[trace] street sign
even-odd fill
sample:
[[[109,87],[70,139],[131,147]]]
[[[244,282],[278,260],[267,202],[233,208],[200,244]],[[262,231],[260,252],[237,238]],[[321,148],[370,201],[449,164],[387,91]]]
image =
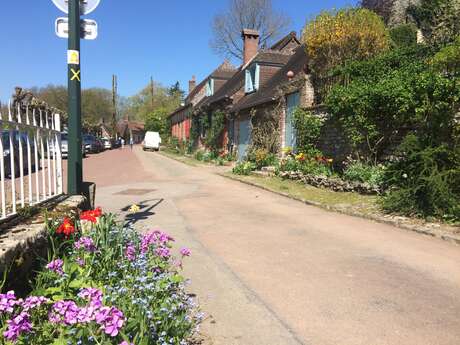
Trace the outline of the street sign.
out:
[[[98,26],[97,22],[93,20],[84,19],[80,21],[80,38],[87,40],[95,40],[98,35]],[[55,27],[56,35],[61,38],[69,38],[69,22],[68,18],[64,17],[59,17],[55,23]]]
[[[80,14],[82,15],[86,15],[94,11],[98,6],[100,2],[100,0],[80,0]],[[68,13],[68,10],[69,0],[52,0],[55,5],[62,11],[65,13]]]

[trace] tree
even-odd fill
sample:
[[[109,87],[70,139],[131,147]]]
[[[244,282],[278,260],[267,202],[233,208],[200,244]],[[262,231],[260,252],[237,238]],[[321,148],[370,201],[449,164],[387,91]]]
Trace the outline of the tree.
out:
[[[230,0],[229,8],[226,12],[219,14],[214,17],[212,27],[214,36],[210,44],[212,49],[219,55],[241,59],[243,55],[243,43],[241,37],[241,33],[243,29],[251,29],[258,30],[260,34],[260,46],[267,46],[279,37],[286,30],[290,23],[290,19],[282,13],[277,13],[273,9],[271,0]]]
[[[382,19],[378,15],[371,11],[366,9],[356,9],[353,8],[330,12],[324,11],[312,21],[307,24],[304,31],[304,40],[311,67],[317,78],[325,77],[330,70],[345,63],[350,60],[365,60],[389,49],[390,45],[390,41],[389,34]]]
[[[395,3],[396,0],[362,0],[361,5],[362,7],[373,11],[379,15],[383,18],[386,24],[388,24],[389,23],[393,13],[393,7]]]
[[[145,130],[150,131],[159,132],[162,137],[168,134],[167,131],[168,126],[167,125],[167,117],[169,113],[167,109],[163,107],[161,107],[150,113],[146,115],[145,124]]]

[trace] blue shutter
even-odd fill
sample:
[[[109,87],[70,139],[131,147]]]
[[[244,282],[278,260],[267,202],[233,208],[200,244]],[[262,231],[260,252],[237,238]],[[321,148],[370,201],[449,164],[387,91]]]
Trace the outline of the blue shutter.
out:
[[[256,64],[255,68],[254,89],[257,90],[259,89],[260,77],[260,65],[258,64]]]
[[[300,104],[300,96],[299,92],[295,92],[295,93],[288,95],[286,101],[287,105],[286,109],[285,128],[285,147],[290,147],[295,148],[296,144],[296,133],[293,122],[293,114],[295,110]]]

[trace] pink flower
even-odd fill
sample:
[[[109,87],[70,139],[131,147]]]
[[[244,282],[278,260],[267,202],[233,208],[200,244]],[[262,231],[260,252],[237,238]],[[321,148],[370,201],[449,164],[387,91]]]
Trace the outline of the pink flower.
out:
[[[102,306],[102,302],[103,294],[101,290],[94,288],[85,288],[81,289],[78,295],[78,297],[85,299],[90,301],[90,306],[93,306],[98,308]]]
[[[108,308],[110,307],[102,307],[97,313],[95,318],[97,323],[101,325],[101,329],[108,335],[114,337],[118,335],[120,329],[122,328],[125,321],[125,317],[121,311],[114,307]]]
[[[23,310],[27,312],[28,311],[32,309],[34,309],[41,306],[41,305],[49,302],[50,300],[42,296],[37,297],[35,296],[30,296],[29,298],[28,296],[22,304]]]
[[[0,315],[3,313],[13,313],[15,305],[20,305],[22,302],[21,298],[20,300],[16,299],[15,293],[14,291],[10,291],[5,294],[0,294]]]
[[[122,341],[124,342],[120,343],[120,345],[134,345],[134,343],[129,343],[126,341]]]
[[[169,258],[170,256],[170,249],[165,247],[158,247],[155,251],[155,253],[159,256],[163,258]]]
[[[126,247],[125,254],[129,261],[134,261],[136,258],[136,249],[132,243],[131,243]]]
[[[57,260],[51,261],[47,266],[46,264],[46,268],[54,272],[59,275],[63,275],[64,274],[63,269],[63,264],[64,264],[63,260],[59,259],[55,259]]]
[[[187,256],[188,258],[191,254],[191,250],[187,248],[182,248],[180,251],[180,252],[183,257]]]
[[[76,257],[76,262],[80,267],[84,267],[85,266],[85,262],[84,259],[78,257],[77,259]]]
[[[12,319],[7,321],[8,326],[7,330],[3,333],[4,337],[8,340],[15,342],[19,336],[23,333],[29,333],[32,329],[32,325],[30,321],[30,316],[27,312],[23,312]]]
[[[78,321],[77,317],[80,312],[80,310],[76,303],[72,301],[57,301],[52,307],[52,309],[49,315],[49,321],[52,323],[70,325],[75,325]]]

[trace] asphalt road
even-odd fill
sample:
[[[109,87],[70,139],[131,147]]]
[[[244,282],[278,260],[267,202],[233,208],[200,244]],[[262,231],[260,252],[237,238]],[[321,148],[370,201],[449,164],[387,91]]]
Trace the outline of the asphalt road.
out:
[[[129,149],[109,151],[85,160],[85,177],[98,183],[97,202],[106,209],[123,215],[133,202],[143,207],[135,222],[141,231],[159,227],[173,234],[179,246],[185,245],[192,249],[193,255],[186,264],[185,274],[193,279],[189,290],[195,293],[208,317],[202,328],[213,344],[269,345],[292,344],[337,345],[460,345],[460,247],[440,240],[361,219],[329,212],[217,176],[214,168],[191,167],[162,156],[135,148],[134,152]]]

